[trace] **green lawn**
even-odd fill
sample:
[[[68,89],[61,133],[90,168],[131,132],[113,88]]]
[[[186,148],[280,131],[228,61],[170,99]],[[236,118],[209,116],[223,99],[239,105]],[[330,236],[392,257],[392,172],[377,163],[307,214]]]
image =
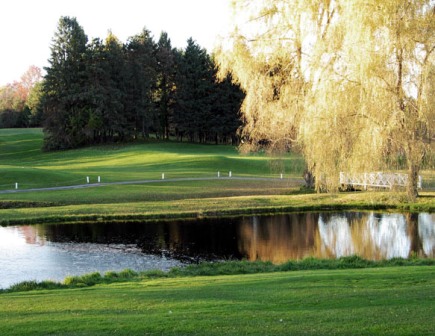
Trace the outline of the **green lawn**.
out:
[[[88,175],[94,183],[99,175],[102,182],[133,181],[152,179],[154,183],[123,185],[110,185],[74,190],[44,191],[7,194],[0,193],[0,224],[64,221],[72,221],[173,218],[177,218],[285,211],[344,209],[349,210],[374,209],[407,211],[435,211],[435,191],[424,191],[416,203],[406,203],[404,194],[399,192],[371,192],[324,194],[313,194],[300,191],[303,160],[300,156],[292,154],[279,158],[272,158],[262,154],[240,155],[234,147],[170,142],[154,142],[99,146],[67,151],[41,152],[43,134],[40,129],[2,129],[0,133],[0,190],[13,189],[16,181],[21,189],[84,184]],[[233,177],[202,181],[169,181],[172,178],[216,177],[218,170],[224,178],[231,170]],[[239,176],[276,178],[263,180],[237,180]],[[434,171],[425,171],[425,180],[435,177]],[[161,180],[161,173],[165,173],[166,181]],[[278,178],[283,171],[283,179]]]
[[[300,177],[304,167],[304,162],[300,156],[288,155],[278,160],[262,155],[240,155],[235,147],[219,145],[205,145],[186,143],[152,141],[144,143],[136,143],[125,145],[106,145],[66,151],[48,152],[41,152],[43,134],[40,129],[2,129],[0,133],[0,189],[13,189],[17,182],[22,189],[41,187],[73,185],[86,183],[86,177],[90,176],[90,182],[96,182],[99,175],[102,182],[107,182],[152,179],[160,179],[163,172],[166,178],[195,177],[215,177],[219,171],[222,176],[228,176],[230,170],[234,176],[252,176],[279,177],[281,172],[287,176]]]
[[[209,335],[433,335],[435,331],[435,266],[422,266],[418,267],[395,267],[368,269],[302,271],[231,276],[188,277],[147,280],[138,282],[118,283],[85,288],[9,293],[0,295],[0,330],[5,335]]]

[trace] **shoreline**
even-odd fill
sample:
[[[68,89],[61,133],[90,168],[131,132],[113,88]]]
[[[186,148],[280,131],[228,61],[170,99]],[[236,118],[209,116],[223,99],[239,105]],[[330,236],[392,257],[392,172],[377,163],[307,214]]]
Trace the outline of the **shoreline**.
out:
[[[262,215],[282,213],[324,211],[377,211],[406,213],[435,212],[435,192],[425,192],[413,203],[404,202],[400,193],[376,192],[324,194],[265,195],[249,196],[215,197],[200,199],[190,199],[166,200],[150,202],[103,203],[65,204],[59,205],[34,202],[29,203],[30,207],[26,207],[27,202],[7,201],[0,201],[0,225],[15,225],[45,223],[110,222],[181,220],[222,217],[232,217],[248,215]]]

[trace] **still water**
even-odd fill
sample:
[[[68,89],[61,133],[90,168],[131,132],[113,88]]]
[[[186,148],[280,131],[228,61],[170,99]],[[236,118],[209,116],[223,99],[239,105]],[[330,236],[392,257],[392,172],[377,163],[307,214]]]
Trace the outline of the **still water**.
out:
[[[78,275],[95,271],[104,272],[110,270],[118,271],[128,268],[136,270],[166,269],[188,262],[197,262],[203,260],[224,260],[231,259],[268,260],[275,263],[312,256],[320,258],[337,258],[342,256],[355,255],[374,260],[398,257],[407,258],[411,255],[434,258],[435,254],[435,214],[385,214],[373,213],[309,213],[211,219],[188,221],[133,223],[109,223],[13,226],[0,228],[0,289],[25,280],[62,280],[69,275]]]

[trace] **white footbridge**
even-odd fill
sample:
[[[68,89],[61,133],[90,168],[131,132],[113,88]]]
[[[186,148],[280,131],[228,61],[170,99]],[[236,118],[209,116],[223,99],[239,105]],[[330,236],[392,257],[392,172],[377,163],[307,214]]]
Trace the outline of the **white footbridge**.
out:
[[[408,174],[395,173],[373,172],[367,173],[353,174],[342,172],[340,172],[340,184],[344,186],[360,186],[366,189],[369,187],[387,188],[391,189],[395,187],[406,187],[408,183]],[[417,186],[420,190],[422,187],[422,179],[419,175]]]

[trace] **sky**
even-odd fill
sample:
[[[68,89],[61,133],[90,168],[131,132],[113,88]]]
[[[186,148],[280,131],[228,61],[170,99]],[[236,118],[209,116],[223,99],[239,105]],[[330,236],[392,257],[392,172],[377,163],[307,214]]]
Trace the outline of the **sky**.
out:
[[[150,30],[156,43],[162,31],[167,32],[174,48],[185,48],[187,39],[191,37],[202,47],[211,52],[216,44],[218,36],[224,36],[228,31],[231,20],[230,0],[78,0],[10,0],[2,3],[0,11],[0,86],[18,80],[32,64],[41,68],[48,65],[47,60],[50,56],[50,47],[60,16],[76,17],[78,22],[83,28],[89,39],[96,38],[105,38],[109,30],[124,43],[129,37],[140,33],[144,27]]]

